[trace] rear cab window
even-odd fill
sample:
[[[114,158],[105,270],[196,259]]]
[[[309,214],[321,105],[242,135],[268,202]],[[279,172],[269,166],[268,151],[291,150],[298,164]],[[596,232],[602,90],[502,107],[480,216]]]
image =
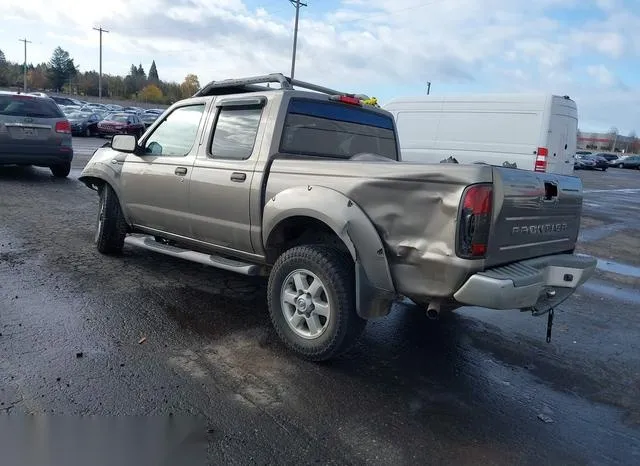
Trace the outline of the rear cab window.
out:
[[[11,116],[37,118],[64,118],[63,113],[54,101],[50,99],[20,95],[0,95],[0,115]]]
[[[219,111],[209,152],[209,157],[220,159],[243,160],[249,159],[253,152],[263,109],[262,106],[239,106],[237,107],[222,107]]]
[[[398,151],[392,116],[379,113],[354,105],[350,105],[337,102],[295,97],[289,101],[280,147],[282,153],[342,159],[347,159],[366,152],[398,161]]]

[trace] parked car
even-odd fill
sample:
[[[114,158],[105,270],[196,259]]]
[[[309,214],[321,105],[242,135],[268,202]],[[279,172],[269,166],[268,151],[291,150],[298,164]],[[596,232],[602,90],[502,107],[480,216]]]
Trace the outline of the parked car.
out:
[[[119,105],[115,104],[109,104],[105,106],[107,107],[106,108],[111,111],[122,111],[123,109],[123,107]]]
[[[97,125],[98,134],[102,137],[111,136],[118,134],[129,134],[138,136],[141,136],[144,131],[145,127],[141,120],[136,115],[124,113],[112,113],[99,122]]]
[[[100,253],[120,253],[125,243],[246,275],[268,275],[267,305],[276,332],[289,348],[311,360],[328,360],[349,348],[363,330],[368,319],[387,315],[399,295],[425,306],[429,317],[436,317],[440,311],[466,305],[544,313],[565,300],[595,272],[596,260],[575,254],[582,206],[582,184],[578,177],[483,165],[402,163],[393,115],[364,98],[276,75],[213,82],[167,110],[163,121],[142,136],[115,135],[110,146],[97,149],[79,179],[100,194],[95,240]],[[271,82],[280,83],[280,89],[266,87]]]
[[[620,159],[620,155],[611,153],[601,152],[600,152],[593,154],[596,156],[601,157],[607,160],[608,164],[609,167],[614,166],[616,161]]]
[[[462,164],[483,163],[499,166],[510,166],[533,171],[563,174],[571,174],[573,170],[573,156],[576,152],[577,134],[577,105],[570,97],[547,94],[482,94],[476,95],[424,96],[396,99],[383,106],[394,115],[398,130],[403,161],[435,163],[450,155]]]
[[[142,108],[130,106],[122,109],[123,111],[128,112],[132,112],[138,115],[139,115],[145,112],[144,111]]]
[[[69,173],[73,156],[71,126],[68,120],[54,101],[50,98],[10,92],[0,92],[0,164],[32,165],[49,167],[54,177],[66,177]]]
[[[619,168],[623,168],[640,169],[640,155],[632,155],[624,157],[617,160],[615,166]]]
[[[145,128],[151,126],[158,118],[161,114],[160,113],[150,112],[145,112],[139,116],[141,121],[142,121],[145,126]]]
[[[103,111],[110,111],[107,105],[98,103],[87,103],[83,108],[83,110],[90,111],[100,110]]]
[[[71,125],[71,130],[73,135],[79,135],[87,137],[93,136],[98,134],[97,124],[103,119],[95,112],[85,112],[79,111],[67,115]]]
[[[53,96],[49,97],[57,104],[60,106],[65,106],[69,105],[71,106],[76,105],[76,102],[71,99],[63,97]]]
[[[597,169],[601,169],[599,170],[606,171],[608,167],[609,169],[609,163],[607,159],[597,154],[592,154],[588,155],[585,155],[586,158],[593,160],[595,164],[594,168]]]
[[[587,155],[579,155],[577,154],[574,158],[574,170],[583,169],[590,169],[592,170],[596,168],[596,161]]]
[[[78,112],[81,111],[82,107],[75,105],[69,105],[65,106],[60,106],[61,109],[65,115]]]

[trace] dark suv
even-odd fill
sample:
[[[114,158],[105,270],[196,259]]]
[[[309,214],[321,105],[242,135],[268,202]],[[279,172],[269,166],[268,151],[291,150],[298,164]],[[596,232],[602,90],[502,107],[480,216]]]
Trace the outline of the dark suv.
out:
[[[49,167],[53,175],[57,177],[65,177],[69,174],[73,157],[71,125],[56,103],[51,98],[8,92],[0,92],[0,165],[32,165]]]

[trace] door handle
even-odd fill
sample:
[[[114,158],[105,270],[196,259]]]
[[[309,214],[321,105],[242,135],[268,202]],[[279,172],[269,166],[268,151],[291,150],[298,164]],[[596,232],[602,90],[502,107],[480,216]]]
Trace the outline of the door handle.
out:
[[[179,176],[183,176],[187,174],[187,168],[185,167],[177,167],[175,170],[175,174]]]
[[[231,175],[231,181],[238,182],[244,182],[246,179],[246,173],[240,172],[233,172]]]

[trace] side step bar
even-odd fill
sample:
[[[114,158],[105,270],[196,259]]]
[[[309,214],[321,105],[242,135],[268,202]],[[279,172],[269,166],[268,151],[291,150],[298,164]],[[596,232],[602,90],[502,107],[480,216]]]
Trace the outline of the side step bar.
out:
[[[169,245],[158,243],[154,237],[146,235],[128,235],[125,239],[125,244],[143,248],[171,256],[237,273],[249,276],[254,276],[259,275],[260,270],[260,266],[231,259],[215,255],[210,255]]]

